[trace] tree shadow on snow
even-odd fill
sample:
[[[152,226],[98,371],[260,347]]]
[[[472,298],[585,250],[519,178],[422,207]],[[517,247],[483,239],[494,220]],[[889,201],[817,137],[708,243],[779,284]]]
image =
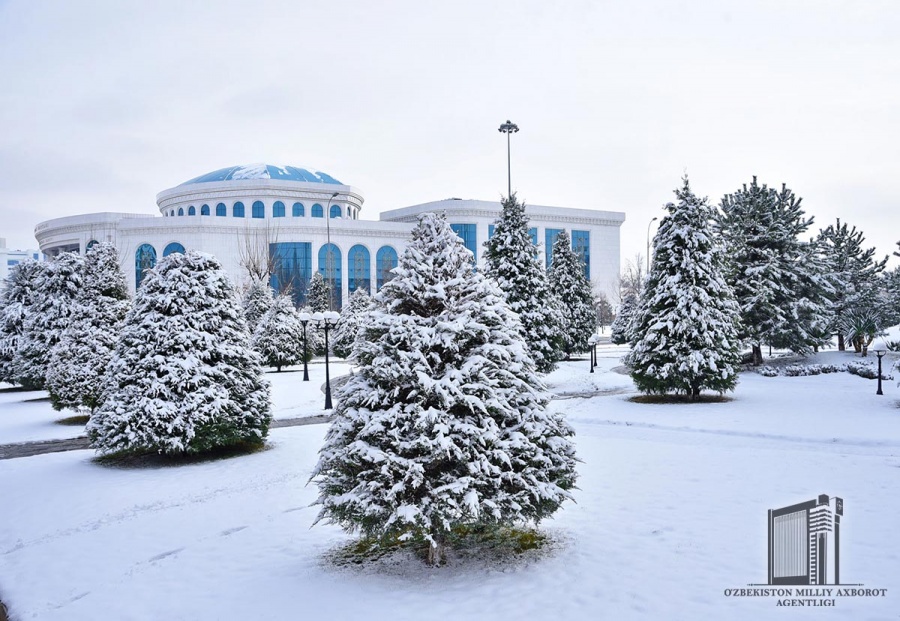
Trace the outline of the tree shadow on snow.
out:
[[[177,467],[188,465],[205,463],[234,458],[269,450],[273,446],[268,442],[260,444],[247,443],[232,445],[201,453],[188,453],[173,455],[169,455],[152,452],[122,452],[99,456],[92,459],[96,463],[103,466],[122,469],[153,469]]]
[[[640,395],[631,397],[627,400],[635,403],[648,404],[680,404],[727,403],[735,400],[731,397],[717,394],[702,394],[695,398],[692,398],[688,395]]]

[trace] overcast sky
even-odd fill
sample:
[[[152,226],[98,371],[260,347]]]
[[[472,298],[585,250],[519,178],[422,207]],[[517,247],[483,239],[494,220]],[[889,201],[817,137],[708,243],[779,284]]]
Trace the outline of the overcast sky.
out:
[[[661,211],[686,171],[696,192],[715,202],[755,176],[772,186],[787,182],[816,220],[814,232],[839,218],[862,229],[881,255],[893,252],[900,237],[900,7],[897,2],[741,2],[455,1],[439,3],[415,1],[168,2],[0,0],[0,233],[11,247],[34,247],[33,226],[46,219],[87,212],[120,211],[156,214],[155,193],[217,168],[260,161],[316,167],[363,191],[365,218],[377,219],[379,211],[450,197],[496,200],[506,192],[506,140],[497,127],[509,117],[522,129],[512,137],[512,186],[527,203],[623,211],[622,260],[645,251],[648,222]]]

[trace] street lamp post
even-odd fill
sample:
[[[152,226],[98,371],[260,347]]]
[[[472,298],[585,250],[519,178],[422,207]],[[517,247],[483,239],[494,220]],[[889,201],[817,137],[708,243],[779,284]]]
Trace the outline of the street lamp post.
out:
[[[596,346],[599,339],[598,335],[595,334],[590,337],[588,342],[590,351],[590,373],[595,373],[595,368],[597,364]]]
[[[518,132],[519,130],[518,126],[507,119],[507,121],[501,125],[498,131],[507,134],[508,146],[508,198],[511,197],[511,168],[510,145],[510,134]]]
[[[327,246],[326,265],[326,277],[329,283],[329,311],[333,311],[334,281],[333,247],[331,246],[330,235],[330,218],[331,220],[330,210],[331,202],[338,196],[339,192],[334,192],[329,199],[326,209]]]
[[[303,327],[303,362],[304,368],[302,381],[309,381],[308,368],[307,362],[308,358],[307,325],[311,319],[310,313],[302,312],[298,315]]]
[[[876,395],[883,395],[882,386],[882,359],[886,352],[882,350],[876,350],[875,352],[878,358],[878,379],[877,390]]]
[[[648,224],[647,233],[647,255],[646,259],[647,263],[647,274],[649,274],[650,264],[650,230],[652,223],[658,219],[657,217],[653,217]]]
[[[325,410],[333,409],[330,381],[329,354],[329,340],[328,338],[329,330],[335,327],[338,321],[340,316],[337,312],[332,311],[328,311],[324,313],[314,313],[311,318],[324,330],[325,340],[325,359],[326,381],[326,391]]]

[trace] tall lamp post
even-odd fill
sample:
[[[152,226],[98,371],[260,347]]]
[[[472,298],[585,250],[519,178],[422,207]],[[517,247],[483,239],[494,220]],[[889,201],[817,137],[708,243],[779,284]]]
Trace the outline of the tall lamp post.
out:
[[[886,352],[883,350],[876,350],[875,353],[878,358],[878,379],[877,390],[876,395],[883,395],[882,386],[882,359]]]
[[[308,358],[307,325],[311,319],[310,313],[302,312],[298,315],[303,327],[303,362],[304,368],[302,381],[309,381],[308,368],[307,362]]]
[[[334,192],[329,199],[326,210],[327,247],[328,249],[326,257],[326,278],[329,279],[329,311],[333,311],[334,283],[334,271],[333,248],[330,239],[330,218],[331,220],[330,210],[331,202],[338,196],[339,192]]]
[[[650,264],[650,230],[652,223],[658,219],[657,217],[653,217],[648,224],[647,233],[647,255],[646,259],[647,263],[647,274],[649,274]]]
[[[340,316],[337,312],[332,311],[328,311],[324,313],[314,313],[311,318],[316,322],[318,326],[324,330],[325,340],[325,359],[326,381],[326,391],[325,410],[333,409],[330,381],[329,356],[329,340],[328,338],[329,330],[335,327],[338,321]]]
[[[498,131],[507,134],[508,148],[508,198],[511,197],[511,168],[510,145],[510,134],[515,133],[519,131],[519,127],[508,119],[505,123],[501,124]]]

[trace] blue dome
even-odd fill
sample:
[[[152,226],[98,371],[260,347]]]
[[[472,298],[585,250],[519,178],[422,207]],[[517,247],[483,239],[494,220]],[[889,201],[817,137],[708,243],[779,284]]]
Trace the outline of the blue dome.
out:
[[[180,184],[183,185],[234,180],[244,180],[265,179],[342,185],[340,181],[325,173],[320,171],[313,172],[309,169],[300,167],[265,164],[251,164],[220,169],[197,177]]]

